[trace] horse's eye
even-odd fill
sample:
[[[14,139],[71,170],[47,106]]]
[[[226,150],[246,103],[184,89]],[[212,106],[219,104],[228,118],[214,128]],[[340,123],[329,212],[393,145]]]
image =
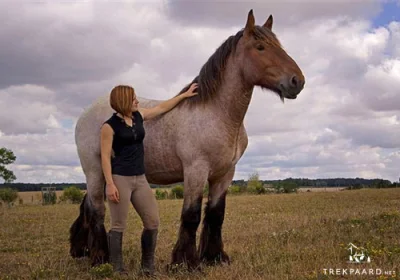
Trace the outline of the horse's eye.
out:
[[[265,49],[263,45],[261,44],[259,44],[256,46],[257,50],[261,51]]]

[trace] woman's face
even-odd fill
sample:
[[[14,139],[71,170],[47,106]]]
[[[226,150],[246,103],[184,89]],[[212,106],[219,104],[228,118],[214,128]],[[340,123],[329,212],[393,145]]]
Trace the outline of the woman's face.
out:
[[[136,97],[136,95],[134,95],[134,99],[132,105],[132,111],[137,111],[139,107],[139,102]]]

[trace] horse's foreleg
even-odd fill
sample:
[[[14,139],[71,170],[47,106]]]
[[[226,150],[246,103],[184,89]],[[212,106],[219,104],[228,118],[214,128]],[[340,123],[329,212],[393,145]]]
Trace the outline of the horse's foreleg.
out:
[[[181,217],[181,223],[177,242],[174,247],[172,255],[172,265],[186,263],[189,269],[194,269],[198,268],[200,261],[196,249],[196,232],[201,219],[201,207],[204,187],[207,180],[207,170],[197,165],[185,170],[184,175],[184,199]]]
[[[203,228],[201,234],[199,250],[199,255],[201,260],[208,264],[230,264],[230,260],[223,248],[222,233],[222,227],[224,219],[226,196],[228,188],[233,178],[235,169],[233,168],[221,178],[210,182],[209,191],[209,198],[205,210],[205,216],[203,222]]]

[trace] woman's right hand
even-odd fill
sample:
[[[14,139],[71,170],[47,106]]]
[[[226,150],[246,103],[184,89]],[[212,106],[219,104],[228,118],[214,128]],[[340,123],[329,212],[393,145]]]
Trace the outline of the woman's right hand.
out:
[[[114,203],[119,203],[119,193],[117,188],[114,183],[111,183],[106,185],[106,195],[109,201],[116,202]]]

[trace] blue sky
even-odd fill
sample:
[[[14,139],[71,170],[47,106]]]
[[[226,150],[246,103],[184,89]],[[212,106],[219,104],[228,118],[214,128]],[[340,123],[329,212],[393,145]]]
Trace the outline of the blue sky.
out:
[[[373,23],[374,27],[383,26],[385,26],[392,21],[398,21],[400,18],[400,3],[399,1],[389,0],[391,1],[386,1],[382,4],[381,8],[382,8],[381,12],[373,19]]]

